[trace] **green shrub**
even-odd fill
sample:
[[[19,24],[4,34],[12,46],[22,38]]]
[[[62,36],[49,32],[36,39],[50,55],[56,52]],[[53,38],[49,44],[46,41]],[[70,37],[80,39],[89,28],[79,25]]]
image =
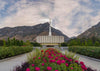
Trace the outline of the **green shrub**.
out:
[[[0,47],[0,59],[2,59],[13,56],[21,54],[32,51],[33,48],[30,46],[11,46],[9,47]]]
[[[71,46],[67,49],[70,51],[78,53],[84,55],[92,57],[99,59],[100,59],[100,47],[96,47],[84,46]]]
[[[61,43],[62,48],[63,47],[66,47],[68,45],[67,42],[63,42],[65,43]]]
[[[31,44],[35,47],[41,47],[41,44],[40,44],[36,42],[31,42]]]

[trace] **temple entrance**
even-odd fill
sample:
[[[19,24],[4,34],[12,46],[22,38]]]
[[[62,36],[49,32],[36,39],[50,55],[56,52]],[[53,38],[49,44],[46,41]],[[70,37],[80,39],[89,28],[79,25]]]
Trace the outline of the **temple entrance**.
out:
[[[54,47],[54,45],[48,45],[45,47]]]

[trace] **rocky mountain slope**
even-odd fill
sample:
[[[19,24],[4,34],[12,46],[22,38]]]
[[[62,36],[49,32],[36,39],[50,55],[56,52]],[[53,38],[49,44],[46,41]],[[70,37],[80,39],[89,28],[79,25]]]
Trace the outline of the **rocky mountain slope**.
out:
[[[26,41],[27,40],[31,41],[35,41],[37,36],[44,35],[48,35],[49,27],[49,23],[43,23],[45,24],[40,24],[33,26],[21,26],[10,28],[12,27],[7,27],[0,29],[0,39],[3,39],[7,40],[8,36],[11,40],[11,38],[15,37],[16,39]],[[69,38],[60,31],[52,27],[52,31],[53,35],[57,35],[64,36],[66,42]]]
[[[100,21],[98,24],[90,28],[78,36],[78,38],[88,38],[95,37],[100,38]]]

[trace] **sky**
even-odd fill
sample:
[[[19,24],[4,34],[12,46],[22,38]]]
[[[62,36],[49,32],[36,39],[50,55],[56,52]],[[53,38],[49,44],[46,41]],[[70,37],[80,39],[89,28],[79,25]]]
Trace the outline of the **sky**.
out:
[[[100,0],[0,0],[0,28],[7,27],[24,26],[31,26],[46,22],[47,20],[45,19],[51,18],[52,20],[52,27],[53,27],[60,30],[61,31],[69,37],[77,36],[88,29],[89,28],[90,28],[94,25],[96,25],[99,21],[100,23]]]

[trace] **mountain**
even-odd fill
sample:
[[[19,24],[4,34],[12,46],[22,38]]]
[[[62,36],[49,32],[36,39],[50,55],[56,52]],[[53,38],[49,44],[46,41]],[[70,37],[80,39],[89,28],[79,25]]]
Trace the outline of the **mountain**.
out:
[[[93,26],[78,36],[78,38],[88,38],[95,37],[100,38],[100,21],[97,25]]]
[[[48,33],[49,29],[49,23],[43,23],[45,24],[40,24],[33,26],[21,26],[10,28],[12,27],[7,27],[0,29],[0,39],[5,39],[6,41],[8,37],[11,39],[15,37],[16,39],[26,41],[27,40],[31,41],[35,41],[37,36],[46,35],[50,34]],[[52,33],[53,35],[57,35],[64,36],[65,40],[66,43],[69,39],[69,38],[60,31],[52,27]]]

